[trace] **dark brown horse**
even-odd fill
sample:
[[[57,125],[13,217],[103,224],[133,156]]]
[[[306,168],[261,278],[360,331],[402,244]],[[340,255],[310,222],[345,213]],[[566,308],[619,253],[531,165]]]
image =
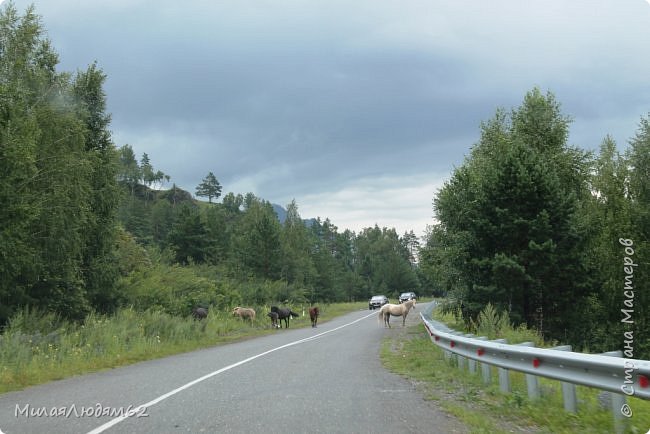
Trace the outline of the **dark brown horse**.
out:
[[[309,313],[311,321],[312,326],[314,329],[317,325],[317,320],[320,312],[318,307],[314,306],[309,309]]]
[[[280,325],[278,321],[278,313],[276,312],[270,312],[266,315],[269,316],[271,318],[272,326],[272,328],[280,328]]]
[[[199,307],[195,307],[192,311],[192,315],[194,319],[201,320],[207,317],[208,313],[208,309],[207,308]]]
[[[299,315],[288,308],[280,308],[276,306],[272,306],[271,308],[271,312],[274,312],[278,314],[279,323],[281,328],[282,321],[281,320],[285,319],[285,328],[289,328],[289,321],[290,317],[294,317],[295,318],[299,317]]]

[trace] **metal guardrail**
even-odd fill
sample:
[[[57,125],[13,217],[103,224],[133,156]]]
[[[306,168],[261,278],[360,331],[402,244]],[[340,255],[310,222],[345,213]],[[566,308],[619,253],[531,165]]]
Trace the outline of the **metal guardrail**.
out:
[[[507,393],[510,389],[508,371],[512,370],[522,372],[526,374],[529,397],[533,399],[538,398],[537,376],[563,381],[564,406],[567,411],[576,412],[577,402],[575,395],[575,384],[582,385],[612,392],[611,403],[618,431],[620,431],[621,418],[626,416],[626,396],[633,396],[644,399],[650,399],[650,361],[626,358],[622,358],[622,352],[618,351],[601,354],[589,354],[572,352],[570,346],[551,348],[535,348],[531,342],[513,345],[502,339],[490,341],[485,337],[477,337],[458,332],[431,318],[431,313],[436,304],[431,302],[431,306],[420,315],[433,343],[443,349],[449,358],[454,353],[458,358],[458,366],[463,368],[467,360],[470,372],[476,372],[476,362],[481,363],[483,379],[487,382],[491,382],[489,365],[498,366],[501,390]]]

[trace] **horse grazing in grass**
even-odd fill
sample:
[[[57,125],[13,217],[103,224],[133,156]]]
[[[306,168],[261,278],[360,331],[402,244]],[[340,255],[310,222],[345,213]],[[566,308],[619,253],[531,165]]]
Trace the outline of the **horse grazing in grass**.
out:
[[[314,306],[309,309],[309,313],[311,321],[312,326],[314,329],[317,325],[317,320],[320,312],[318,307]]]
[[[195,307],[192,311],[192,315],[194,319],[201,320],[207,317],[208,313],[208,309],[207,308],[199,307]]]
[[[289,321],[290,317],[295,317],[293,318],[299,317],[299,315],[288,308],[280,308],[276,306],[272,306],[271,308],[271,312],[274,312],[278,314],[279,323],[281,328],[282,321],[284,318],[285,324],[285,328],[289,328]]]
[[[252,322],[250,323],[252,324],[255,318],[256,314],[255,310],[251,308],[235,307],[233,310],[233,316],[238,316],[243,319],[248,319]]]
[[[391,328],[390,323],[390,316],[402,316],[403,320],[403,326],[405,326],[406,318],[409,312],[416,305],[416,300],[409,300],[399,305],[390,304],[386,304],[380,309],[378,318],[381,324],[382,319],[385,327]]]
[[[271,318],[272,328],[280,328],[280,325],[278,321],[278,313],[276,312],[270,312],[266,314]]]

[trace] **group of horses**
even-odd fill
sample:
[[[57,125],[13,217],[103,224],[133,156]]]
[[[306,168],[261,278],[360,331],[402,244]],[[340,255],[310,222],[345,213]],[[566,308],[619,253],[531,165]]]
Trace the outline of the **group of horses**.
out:
[[[379,311],[378,320],[386,327],[391,328],[390,323],[391,316],[401,316],[404,327],[408,312],[415,307],[416,301],[413,299],[397,305],[388,303],[382,306]],[[300,316],[299,314],[286,307],[271,306],[271,311],[266,314],[271,320],[271,328],[282,328],[282,319],[285,323],[285,328],[289,328],[289,324],[290,318],[296,318]],[[239,307],[234,308],[232,312],[233,316],[237,316],[244,320],[250,320],[252,326],[256,316],[255,310],[251,308]],[[197,307],[192,310],[192,316],[196,319],[200,320],[206,318],[208,314],[207,308]],[[309,313],[312,327],[316,327],[320,311],[318,307],[314,306],[309,309]]]
[[[285,328],[289,328],[289,322],[290,318],[298,318],[300,315],[289,308],[283,307],[272,306],[271,311],[266,314],[271,320],[271,327],[276,328],[282,328],[282,319],[285,323]],[[251,326],[256,317],[256,312],[253,308],[239,307],[240,306],[233,308],[232,315],[240,318],[243,320],[250,320]],[[192,312],[192,316],[197,320],[201,320],[207,317],[208,312],[207,308],[201,307],[195,307]],[[314,306],[309,309],[309,313],[312,327],[316,328],[318,318],[320,311],[317,306]]]
[[[286,321],[285,322],[285,328],[289,328],[289,322],[290,318],[300,317],[298,316],[300,315],[294,312],[289,308],[283,307],[272,306],[271,311],[267,314],[271,319],[273,329],[274,328],[282,328],[282,320]],[[312,327],[315,328],[317,325],[318,316],[320,315],[320,311],[318,307],[314,305],[314,307],[309,308],[309,313]]]

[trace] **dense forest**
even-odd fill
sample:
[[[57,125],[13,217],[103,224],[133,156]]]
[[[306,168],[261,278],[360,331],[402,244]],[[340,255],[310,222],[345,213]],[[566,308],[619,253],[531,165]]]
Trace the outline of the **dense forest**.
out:
[[[72,319],[82,319],[89,311],[110,312],[122,305],[161,309],[186,316],[196,303],[224,308],[244,303],[360,300],[380,291],[395,296],[400,291],[420,288],[414,256],[417,240],[413,233],[400,236],[392,229],[373,227],[356,234],[349,231],[340,232],[328,219],[316,221],[307,227],[299,216],[297,203],[288,204],[287,217],[282,226],[269,203],[253,194],[225,194],[217,204],[222,189],[212,172],[197,188],[197,195],[208,197],[207,203],[194,200],[191,194],[174,186],[166,190],[160,188],[172,178],[154,167],[148,155],[137,158],[129,144],[118,148],[112,143],[103,85],[106,78],[97,64],[75,74],[57,71],[58,55],[52,47],[33,8],[20,15],[10,3],[0,15],[0,91],[1,107],[0,132],[2,176],[0,180],[1,220],[0,245],[0,321],[4,322],[25,305],[51,311]]]
[[[81,320],[90,312],[110,313],[125,305],[186,316],[194,305],[208,305],[222,310],[240,304],[333,302],[364,299],[379,292],[394,298],[402,290],[449,295],[468,323],[489,303],[508,313],[512,322],[540,330],[545,337],[593,351],[633,348],[635,358],[650,357],[650,294],[648,274],[648,241],[650,233],[650,117],[642,119],[628,149],[622,154],[612,139],[605,136],[597,154],[567,145],[570,122],[553,95],[532,89],[517,109],[497,111],[493,118],[481,124],[479,141],[432,200],[436,216],[422,246],[413,232],[400,235],[393,229],[370,227],[359,232],[341,231],[327,218],[305,224],[294,201],[287,205],[287,218],[281,223],[269,202],[252,194],[225,193],[215,175],[209,172],[194,192],[198,198],[172,184],[172,176],[155,168],[149,155],[137,156],[130,145],[117,146],[111,139],[104,89],[105,75],[96,64],[75,73],[57,71],[58,57],[32,7],[21,16],[10,3],[0,14],[0,226],[0,323],[4,324],[25,306],[54,312],[73,320]]]

